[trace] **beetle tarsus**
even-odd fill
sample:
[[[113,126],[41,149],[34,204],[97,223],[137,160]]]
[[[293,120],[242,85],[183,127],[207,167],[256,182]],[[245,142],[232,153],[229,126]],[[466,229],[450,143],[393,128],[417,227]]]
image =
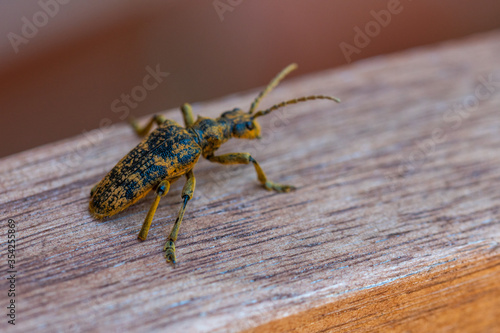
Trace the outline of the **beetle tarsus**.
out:
[[[295,190],[296,188],[295,186],[283,184],[275,183],[270,181],[266,181],[264,185],[265,188],[270,191],[274,190],[275,191],[282,193],[289,192]]]
[[[165,244],[164,248],[166,261],[171,263],[175,265],[176,264],[175,245],[174,241],[170,240]]]

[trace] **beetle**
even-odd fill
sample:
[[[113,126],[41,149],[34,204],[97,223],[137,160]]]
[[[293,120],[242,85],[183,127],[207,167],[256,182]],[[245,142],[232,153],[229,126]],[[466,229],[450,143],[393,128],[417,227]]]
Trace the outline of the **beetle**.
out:
[[[195,122],[191,106],[187,103],[181,106],[185,127],[160,115],[156,115],[142,128],[134,119],[130,122],[138,136],[146,136],[141,142],[119,161],[113,169],[96,185],[92,188],[89,209],[93,216],[100,219],[119,213],[145,196],[149,191],[154,190],[156,194],[138,236],[139,240],[146,240],[154,216],[161,198],[167,194],[171,184],[183,176],[187,178],[181,194],[182,202],[176,220],[163,249],[167,263],[176,264],[175,244],[187,204],[192,199],[196,182],[193,169],[199,159],[200,155],[212,162],[224,164],[253,164],[259,181],[265,189],[280,192],[288,192],[294,189],[293,186],[276,183],[269,180],[259,164],[249,153],[233,153],[214,155],[217,149],[231,138],[253,139],[260,138],[260,126],[256,119],[286,105],[317,99],[324,99],[340,102],[336,97],[320,95],[308,96],[289,100],[276,104],[265,110],[256,111],[260,102],[288,73],[297,68],[297,64],[290,64],[277,75],[253,101],[247,113],[238,107],[223,113],[215,119],[198,116]],[[149,134],[154,124],[158,127]]]

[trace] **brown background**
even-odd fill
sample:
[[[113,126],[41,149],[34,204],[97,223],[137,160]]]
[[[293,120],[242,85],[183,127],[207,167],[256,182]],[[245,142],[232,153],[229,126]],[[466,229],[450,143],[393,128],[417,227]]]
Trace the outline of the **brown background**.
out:
[[[9,40],[9,33],[22,34],[23,17],[32,22],[33,16],[42,10],[38,1],[4,2],[0,6],[1,35],[5,36],[0,42],[0,108],[2,123],[0,156],[12,154],[26,149],[98,128],[102,120],[121,121],[111,107],[113,101],[142,83],[147,66],[157,67],[170,75],[130,112],[135,116],[148,114],[177,106],[186,101],[193,103],[264,85],[279,70],[292,61],[299,64],[298,75],[348,64],[338,45],[343,42],[353,44],[355,26],[362,28],[373,19],[370,12],[386,10],[390,1],[237,1],[220,0],[224,3],[232,3],[232,11],[223,12],[222,21],[214,6],[214,1],[140,1],[72,2],[54,7],[55,0],[45,0],[55,13],[26,44],[19,45],[17,54]],[[401,0],[401,13],[391,16],[391,22],[372,38],[368,45],[352,56],[353,61],[376,55],[462,36],[499,27],[500,2],[484,0],[474,1],[419,1]],[[204,113],[199,108],[194,113]]]

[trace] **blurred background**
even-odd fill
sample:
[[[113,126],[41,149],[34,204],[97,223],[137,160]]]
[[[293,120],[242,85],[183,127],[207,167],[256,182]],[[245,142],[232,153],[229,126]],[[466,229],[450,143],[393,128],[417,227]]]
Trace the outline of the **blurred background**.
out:
[[[426,0],[318,1],[210,0],[206,1],[130,0],[86,1],[54,0],[22,1],[3,1],[0,7],[1,36],[0,47],[0,110],[1,114],[0,157],[82,133],[103,126],[102,119],[119,122],[128,114],[135,117],[177,107],[185,102],[197,102],[263,86],[280,70],[291,62],[297,62],[300,68],[290,77],[339,66],[344,66],[368,57],[464,36],[500,27],[500,1],[490,0]],[[204,111],[195,109],[195,115]]]

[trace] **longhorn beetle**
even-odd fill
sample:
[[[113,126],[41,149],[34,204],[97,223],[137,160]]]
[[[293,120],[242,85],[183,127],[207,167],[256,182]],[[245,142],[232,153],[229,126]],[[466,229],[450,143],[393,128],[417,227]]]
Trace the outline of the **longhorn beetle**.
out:
[[[260,139],[260,126],[256,119],[286,105],[317,99],[324,99],[340,102],[338,98],[320,95],[307,96],[282,102],[264,110],[256,111],[260,102],[288,73],[297,68],[297,64],[291,64],[281,71],[253,101],[247,113],[238,108],[223,113],[215,119],[198,116],[195,122],[191,106],[187,103],[181,106],[185,127],[160,115],[155,115],[142,129],[134,119],[130,122],[138,136],[146,136],[140,143],[118,162],[116,166],[92,189],[89,210],[98,219],[111,216],[123,210],[143,197],[151,190],[156,191],[156,197],[149,210],[138,236],[139,240],[146,240],[153,218],[161,197],[167,194],[172,183],[185,174],[187,180],[182,191],[182,202],[178,215],[164,248],[166,261],[176,264],[175,243],[188,201],[192,198],[196,182],[193,172],[193,168],[201,155],[209,161],[224,164],[253,164],[259,182],[268,190],[287,192],[294,189],[293,186],[275,183],[268,179],[258,163],[249,153],[231,153],[220,155],[214,155],[215,151],[230,138]],[[157,124],[157,128],[149,134],[153,124]]]

